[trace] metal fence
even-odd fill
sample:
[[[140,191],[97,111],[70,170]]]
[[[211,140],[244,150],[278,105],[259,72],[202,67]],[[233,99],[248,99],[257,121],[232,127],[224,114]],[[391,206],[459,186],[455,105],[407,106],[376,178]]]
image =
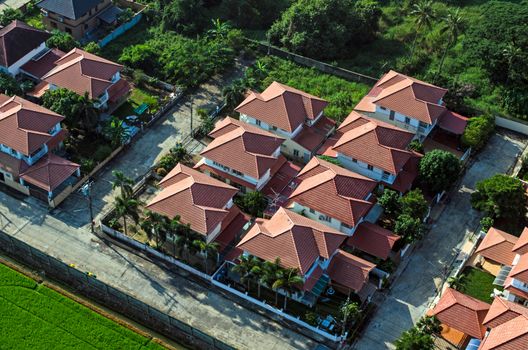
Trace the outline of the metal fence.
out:
[[[78,293],[151,329],[169,338],[196,348],[205,349],[234,350],[235,348],[149,305],[93,277],[88,276],[85,272],[80,271],[53,257],[7,234],[0,230],[0,251],[11,258],[20,262],[36,270],[41,271],[51,278],[71,287]]]

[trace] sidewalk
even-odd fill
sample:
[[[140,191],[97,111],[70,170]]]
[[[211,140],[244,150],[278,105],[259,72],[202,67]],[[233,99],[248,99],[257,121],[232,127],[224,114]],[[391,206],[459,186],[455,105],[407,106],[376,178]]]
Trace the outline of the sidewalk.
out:
[[[421,317],[437,294],[437,290],[443,282],[443,277],[444,266],[452,263],[459,254],[468,236],[476,229],[482,215],[471,208],[470,195],[474,190],[476,183],[497,173],[503,173],[509,170],[520,152],[525,148],[527,140],[520,141],[505,134],[496,134],[491,138],[489,143],[486,147],[478,156],[475,163],[469,168],[463,178],[458,190],[451,199],[426,237],[413,252],[404,271],[393,284],[385,300],[379,307],[354,348],[360,350],[394,349],[392,342],[398,338],[402,332],[412,327],[414,323]]]

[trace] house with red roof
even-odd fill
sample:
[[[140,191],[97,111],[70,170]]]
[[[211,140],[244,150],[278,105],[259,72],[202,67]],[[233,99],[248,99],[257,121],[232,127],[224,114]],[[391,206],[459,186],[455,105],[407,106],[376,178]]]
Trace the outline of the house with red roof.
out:
[[[51,50],[44,55],[30,61],[21,67],[22,72],[40,82],[30,95],[39,99],[47,90],[53,90],[59,88],[66,88],[80,95],[87,94],[88,98],[94,101],[94,106],[100,110],[114,110],[127,98],[130,91],[130,86],[126,80],[122,79],[120,74],[124,66],[74,47],[70,52],[66,53],[56,50]]]
[[[499,274],[500,271],[503,266],[511,266],[516,255],[513,251],[515,245],[518,240],[518,238],[501,230],[491,227],[477,248],[475,253],[479,255],[479,262],[483,269],[495,275]]]
[[[60,147],[67,134],[67,132],[60,127],[64,117],[49,110],[17,96],[10,97],[0,93],[0,182],[5,184],[27,195],[32,195],[53,205],[52,200],[68,186],[73,184],[80,175],[79,165],[52,154],[54,150]]]
[[[347,294],[356,293],[364,300],[370,296],[377,288],[369,282],[370,272],[375,268],[374,264],[339,249],[347,237],[344,233],[284,208],[280,208],[271,219],[258,219],[236,247],[245,253],[252,255],[266,261],[274,262],[279,257],[282,268],[293,268],[297,269],[304,282],[293,298],[308,305],[313,305],[329,284]]]
[[[407,192],[411,187],[418,174],[418,166],[421,154],[407,149],[414,136],[414,134],[388,123],[380,121],[353,110],[338,128],[336,134],[331,137],[320,150],[320,154],[334,158],[345,168],[378,181],[402,193]]]
[[[220,236],[235,236],[247,222],[246,218],[233,202],[234,196],[238,193],[238,189],[187,166],[180,164],[170,171],[160,182],[161,191],[147,204],[146,209],[163,215],[171,219],[178,217],[182,224],[189,225],[192,230],[203,236],[206,242],[213,242]]]
[[[19,20],[15,20],[0,30],[0,70],[13,76],[18,75],[22,66],[35,57],[47,51],[46,40],[52,35],[41,30],[34,28]]]
[[[522,314],[514,318],[491,329],[482,342],[477,350],[515,350],[528,349],[528,315]]]
[[[483,321],[483,324],[486,328],[491,329],[499,326],[521,315],[528,317],[528,308],[517,303],[512,302],[500,297],[495,297],[487,314]]]
[[[340,231],[348,235],[352,235],[358,226],[374,206],[372,192],[377,188],[377,182],[368,178],[314,156],[307,165],[302,169],[297,178],[300,182],[289,197],[288,209]]]
[[[250,124],[228,117],[216,123],[214,130],[208,135],[214,139],[200,154],[204,158],[194,167],[213,177],[236,187],[243,193],[254,191],[260,191],[287,162],[286,158],[280,153],[280,148],[284,140],[276,135]]]
[[[282,152],[287,156],[306,164],[335,129],[335,122],[324,116],[324,110],[328,102],[320,98],[277,82],[273,82],[262,93],[250,92],[246,98],[235,110],[240,113],[240,120],[263,129],[285,139],[281,147]]]
[[[358,103],[354,109],[359,112],[409,131],[421,140],[425,139],[437,124],[441,128],[458,135],[462,135],[468,119],[448,110],[443,102],[443,98],[447,90],[391,70],[382,77],[362,100]]]

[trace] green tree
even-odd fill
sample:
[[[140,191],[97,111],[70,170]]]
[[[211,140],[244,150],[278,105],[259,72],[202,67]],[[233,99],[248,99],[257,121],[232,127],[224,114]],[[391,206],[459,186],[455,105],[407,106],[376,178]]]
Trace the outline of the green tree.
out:
[[[99,55],[101,50],[100,46],[95,42],[94,41],[90,41],[89,43],[84,46],[83,50],[90,53],[95,55]]]
[[[422,192],[419,188],[410,191],[400,198],[400,205],[402,214],[406,214],[412,217],[417,218],[423,220],[429,209],[428,203],[424,197]]]
[[[202,254],[204,258],[204,265],[205,273],[208,274],[208,260],[211,254],[212,255],[216,255],[220,246],[218,243],[214,242],[207,242],[202,239],[194,240],[194,244],[199,250]]]
[[[133,188],[134,181],[130,178],[126,176],[125,176],[123,172],[117,170],[113,170],[112,173],[114,180],[112,183],[112,186],[113,190],[119,188],[121,192],[121,197],[125,198],[130,197],[132,196]]]
[[[344,335],[348,326],[350,322],[355,322],[361,314],[361,310],[359,306],[356,302],[351,302],[348,298],[341,306],[339,310],[342,317],[342,335]]]
[[[281,270],[281,261],[278,256],[274,261],[265,261],[262,266],[263,273],[260,277],[259,281],[259,285],[263,285],[271,288],[275,282],[279,277],[279,273]],[[279,292],[275,291],[275,305],[279,304],[278,303],[278,293]]]
[[[285,293],[284,303],[283,308],[285,311],[287,308],[287,300],[291,295],[297,291],[302,284],[303,280],[299,273],[298,269],[294,268],[287,268],[279,271],[279,275],[276,281],[273,283],[272,288],[276,290],[282,289]]]
[[[75,48],[80,46],[79,42],[77,42],[70,34],[58,30],[54,30],[51,37],[46,42],[47,46],[51,48],[56,48],[64,52],[68,52]]]
[[[401,210],[401,206],[400,197],[399,193],[395,191],[385,187],[383,194],[379,197],[378,202],[381,207],[383,207],[384,211],[390,218],[394,219],[400,214]]]
[[[423,237],[424,230],[424,226],[422,222],[419,218],[411,216],[407,214],[401,214],[396,220],[394,232],[403,237],[406,243],[411,243],[415,242],[419,240]]]
[[[422,154],[424,153],[424,147],[422,143],[418,140],[412,140],[408,147],[409,149]]]
[[[437,76],[441,73],[448,50],[457,42],[459,35],[463,28],[464,24],[463,18],[460,13],[460,7],[455,9],[450,9],[444,19],[445,24],[441,31],[442,35],[443,34],[447,33],[447,41],[440,62],[438,69],[433,80],[436,81]]]
[[[202,5],[202,1],[190,0],[160,0],[161,18],[161,28],[166,31],[169,30],[173,30],[188,35],[197,35],[202,29],[206,27],[207,20],[204,14],[204,10]]]
[[[424,316],[417,322],[416,327],[417,329],[426,334],[433,335],[440,335],[442,330],[441,322],[434,316]]]
[[[14,78],[10,75],[1,71],[0,72],[0,92],[11,96],[14,95],[21,94],[21,90],[20,86]]]
[[[247,291],[249,292],[251,287],[251,283],[253,275],[252,276],[252,271],[255,266],[260,265],[260,262],[258,258],[252,255],[246,255],[242,254],[238,259],[239,263],[232,267],[232,271],[239,275],[242,283],[247,283]]]
[[[244,79],[236,79],[230,84],[223,88],[222,93],[223,98],[226,105],[229,109],[235,108],[243,99],[247,89]]]
[[[427,185],[433,193],[439,193],[447,189],[455,182],[459,175],[461,168],[460,162],[456,156],[449,152],[441,150],[434,150],[425,154],[425,155],[421,160],[419,166],[419,174],[425,185]]]
[[[84,130],[94,132],[97,126],[99,119],[99,111],[94,107],[94,103],[89,97],[87,92],[83,96],[79,96],[77,100],[78,102],[75,107],[75,111],[77,118],[79,124]]]
[[[518,222],[524,218],[526,213],[526,196],[523,184],[519,179],[502,174],[498,174],[486,179],[478,182],[476,186],[476,192],[472,193],[471,198],[472,206],[476,209],[485,212],[487,216],[494,218],[500,218],[505,219],[511,222]]]
[[[128,130],[125,129],[123,120],[121,120],[115,117],[112,117],[105,126],[104,133],[111,143],[114,148],[116,148],[124,144],[128,139],[130,135]]]
[[[78,128],[80,124],[80,119],[79,112],[81,109],[81,96],[70,90],[63,88],[52,90],[47,90],[42,97],[42,102],[43,106],[65,117],[65,123],[69,129]]]
[[[461,139],[462,143],[466,146],[473,148],[474,150],[478,150],[482,148],[486,143],[490,137],[493,133],[495,126],[495,122],[493,117],[488,115],[482,115],[484,116],[474,117],[469,120]]]
[[[166,240],[166,234],[169,223],[166,217],[158,213],[147,210],[145,211],[143,219],[141,221],[140,226],[147,235],[148,239],[150,240],[154,239],[156,243],[156,247],[160,247]]]
[[[449,287],[455,290],[462,292],[465,290],[466,275],[464,274],[459,274],[461,275],[453,276],[449,277],[447,281]]]
[[[191,229],[189,225],[184,225],[179,222],[179,220],[171,220],[171,227],[173,231],[176,234],[175,245],[178,249],[179,255],[183,257],[188,261],[191,255],[193,255],[199,250],[195,243],[196,240],[201,239],[200,235]]]
[[[416,32],[411,48],[411,57],[414,56],[415,49],[418,37],[422,28],[425,27],[429,29],[431,28],[433,21],[436,17],[435,11],[433,7],[433,2],[430,0],[422,0],[419,2],[414,4],[410,14],[412,16],[415,18],[414,22],[416,26]]]
[[[131,218],[136,224],[139,222],[139,217],[138,210],[140,203],[138,200],[130,198],[119,196],[115,198],[115,209],[117,217],[123,219],[123,224],[125,236],[128,233],[127,228],[127,217]]]
[[[17,9],[10,8],[8,7],[0,13],[0,24],[3,28],[4,27],[10,24],[12,21],[17,20],[21,20],[25,17],[21,10]]]
[[[402,335],[396,340],[395,344],[397,350],[434,350],[434,341],[431,335],[425,333],[418,330],[418,329],[414,327],[402,333]]]
[[[207,33],[210,36],[214,38],[225,38],[228,34],[231,29],[231,25],[227,22],[221,21],[221,20],[217,18],[218,19],[213,19],[211,20],[213,27],[213,28],[208,30]]]
[[[481,229],[483,232],[488,232],[488,230],[492,227],[494,223],[494,219],[488,216],[485,216],[487,217],[483,217],[480,221]]]
[[[237,197],[235,199],[236,204],[238,205],[240,209],[254,217],[262,217],[267,205],[267,200],[261,192],[257,191],[253,191]]]

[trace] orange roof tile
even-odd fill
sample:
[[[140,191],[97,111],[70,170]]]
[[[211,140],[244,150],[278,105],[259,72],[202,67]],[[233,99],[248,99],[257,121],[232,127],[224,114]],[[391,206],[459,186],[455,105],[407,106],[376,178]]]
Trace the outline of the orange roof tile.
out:
[[[345,240],[346,236],[340,232],[317,222],[280,207],[270,220],[258,220],[237,246],[247,252],[264,260],[273,261],[279,256],[282,266],[288,268],[298,268],[302,275],[306,274],[317,259],[321,258],[328,259]]]
[[[515,257],[515,253],[512,251],[514,246],[518,239],[518,238],[505,232],[492,227],[489,230],[477,249],[476,252],[486,258],[505,265],[511,265]]]
[[[327,272],[332,281],[351,289],[357,293],[368,283],[370,271],[374,269],[376,265],[342,250],[338,250],[334,257],[332,259],[328,268]]]
[[[289,198],[290,203],[296,202],[300,204],[339,220],[351,226],[355,226],[359,222],[362,217],[366,215],[373,205],[372,201],[367,201],[366,198],[377,186],[377,182],[368,178],[321,159],[314,157],[310,161],[298,175],[298,178],[302,181]]]
[[[353,111],[338,130],[343,131],[342,135],[337,141],[333,147],[334,150],[347,156],[374,166],[395,175],[399,173],[408,160],[412,157],[413,153],[405,149],[414,137],[413,134],[396,127],[365,116]]]
[[[479,350],[515,350],[528,349],[528,317],[524,315],[521,315],[513,319],[492,329],[488,335],[480,345]]]
[[[528,316],[528,308],[516,303],[507,300],[500,297],[495,297],[487,314],[483,321],[483,325],[488,328],[492,328],[496,327],[513,319],[521,315]]]
[[[0,151],[0,168],[10,173],[16,178],[22,173],[29,167],[25,161],[15,158],[10,155]]]
[[[64,117],[36,104],[16,96],[9,97],[0,93],[0,144],[3,144],[27,156],[30,155],[52,139],[52,135],[48,134],[50,130],[64,119]]]
[[[515,244],[512,251],[519,255],[528,254],[528,227],[525,227],[522,232],[520,236]]]
[[[213,161],[250,176],[255,179],[259,179],[269,170],[274,167],[278,159],[274,154],[284,140],[268,132],[240,121],[230,118],[226,118],[216,124],[215,128],[210,134],[214,139],[200,154],[204,157]]]
[[[472,337],[480,339],[484,337],[486,330],[482,323],[491,305],[450,288],[447,288],[435,307],[427,313],[430,315],[435,315],[441,323],[463,332]]]
[[[509,274],[509,277],[514,278],[524,283],[528,283],[528,254],[523,254],[525,255],[521,255],[516,265],[515,264]]]
[[[67,179],[75,173],[80,167],[79,165],[70,161],[57,156],[52,153],[48,153],[35,164],[23,172],[20,177],[26,182],[34,185],[49,192],[53,191],[63,183]]]
[[[88,94],[90,99],[96,99],[101,95],[113,84],[111,80],[116,73],[122,70],[123,66],[95,55],[89,53],[77,48],[75,48],[69,52],[55,62],[55,67],[43,76],[42,80],[59,87],[66,88],[75,92],[80,95]]]
[[[313,125],[309,127],[304,125],[303,129],[292,139],[297,143],[309,151],[313,152],[321,145],[333,128],[335,128],[335,121],[323,116]]]
[[[315,119],[325,108],[328,102],[320,98],[277,82],[273,82],[260,94],[252,91],[247,98],[235,109],[237,112],[248,115],[256,119],[290,132],[294,131],[297,127],[305,122],[305,119]]]
[[[368,222],[363,222],[358,227],[352,236],[347,239],[346,244],[362,251],[384,260],[388,258],[394,245],[401,237],[388,230],[383,228],[378,225]]]
[[[47,73],[55,67],[55,63],[62,57],[66,54],[57,48],[53,48],[41,57],[37,56],[38,59],[33,59],[29,61],[21,67],[23,71],[39,79],[40,79]]]
[[[37,48],[49,38],[51,34],[28,25],[20,20],[15,20],[0,30],[0,66],[9,67]]]
[[[159,183],[163,190],[146,206],[147,209],[164,215],[172,219],[176,216],[180,216],[180,221],[185,224],[189,224],[193,230],[201,234],[206,235],[210,234],[214,229],[227,218],[231,210],[226,207],[238,191],[237,189],[186,166],[179,164]]]

